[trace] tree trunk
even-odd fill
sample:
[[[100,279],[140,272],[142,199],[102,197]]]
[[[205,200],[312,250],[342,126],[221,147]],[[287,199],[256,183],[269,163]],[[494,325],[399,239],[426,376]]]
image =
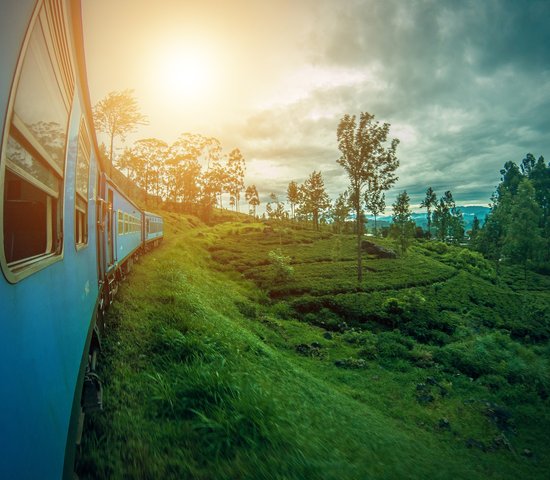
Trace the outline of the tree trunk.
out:
[[[361,247],[362,227],[361,208],[356,209],[357,239],[357,280],[360,285],[362,282],[362,256]]]

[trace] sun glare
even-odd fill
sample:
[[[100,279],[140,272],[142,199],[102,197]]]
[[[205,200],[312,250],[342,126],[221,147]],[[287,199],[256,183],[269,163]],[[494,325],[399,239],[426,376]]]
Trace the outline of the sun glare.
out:
[[[159,72],[161,76],[161,83],[165,91],[165,95],[171,100],[187,100],[205,95],[210,87],[212,82],[213,73],[206,52],[194,51],[178,51],[172,52],[164,57]]]

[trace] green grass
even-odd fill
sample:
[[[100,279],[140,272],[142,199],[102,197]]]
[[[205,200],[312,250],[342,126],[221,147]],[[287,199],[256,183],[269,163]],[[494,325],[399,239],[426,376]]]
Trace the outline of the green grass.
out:
[[[81,478],[268,479],[425,479],[546,478],[550,462],[547,447],[550,422],[548,404],[548,316],[550,296],[541,290],[526,294],[494,279],[489,266],[475,256],[415,247],[406,257],[393,260],[367,259],[365,282],[358,287],[354,279],[353,238],[287,228],[280,232],[256,223],[222,223],[208,227],[195,219],[168,214],[165,245],[143,258],[122,288],[109,314],[100,371],[105,382],[105,411],[88,417],[78,469]],[[279,249],[291,258],[294,274],[289,280],[274,283],[268,261],[268,251]]]

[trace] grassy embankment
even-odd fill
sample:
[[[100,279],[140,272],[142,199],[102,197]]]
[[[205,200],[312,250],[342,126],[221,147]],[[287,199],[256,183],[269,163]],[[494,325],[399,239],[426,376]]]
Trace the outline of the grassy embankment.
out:
[[[485,479],[496,478],[546,478],[550,465],[548,426],[550,308],[549,277],[531,276],[528,295],[509,269],[497,282],[492,266],[473,253],[436,244],[414,248],[406,257],[393,260],[368,258],[365,284],[358,289],[354,280],[353,238],[291,229],[275,231],[260,224],[222,223],[209,228],[193,218],[168,215],[166,244],[143,259],[123,287],[109,314],[110,328],[104,342],[103,366],[105,411],[89,420],[78,470],[82,478],[277,478],[281,479],[434,478]],[[290,278],[274,282],[267,252],[279,249],[291,258],[295,274]]]

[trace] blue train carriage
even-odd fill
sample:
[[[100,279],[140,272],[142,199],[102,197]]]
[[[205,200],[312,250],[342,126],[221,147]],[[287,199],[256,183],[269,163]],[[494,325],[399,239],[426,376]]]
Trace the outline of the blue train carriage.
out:
[[[100,168],[86,81],[83,50],[80,2],[71,0],[3,0],[0,34],[0,261],[0,424],[0,479],[72,478],[75,447],[82,415],[82,403],[99,406],[100,393],[93,370],[96,341],[95,320],[98,308],[98,245],[96,200]],[[83,385],[94,386],[82,395]]]
[[[164,237],[164,229],[163,218],[159,215],[148,212],[143,212],[143,227],[144,248],[146,251],[150,249],[158,246]]]
[[[131,269],[134,263],[144,250],[142,237],[143,211],[130,199],[121,190],[106,174],[102,173],[100,179],[100,189],[98,226],[100,231],[100,241],[98,258],[101,289],[100,309],[104,310],[111,304],[118,289],[119,282],[124,279]]]
[[[113,227],[112,231],[113,239],[112,245],[113,249],[113,264],[110,268],[116,268],[122,279],[130,271],[134,260],[138,257],[142,248],[142,217],[143,213],[139,207],[131,200],[110,180],[106,177],[106,190],[108,196],[111,200],[113,219]]]

